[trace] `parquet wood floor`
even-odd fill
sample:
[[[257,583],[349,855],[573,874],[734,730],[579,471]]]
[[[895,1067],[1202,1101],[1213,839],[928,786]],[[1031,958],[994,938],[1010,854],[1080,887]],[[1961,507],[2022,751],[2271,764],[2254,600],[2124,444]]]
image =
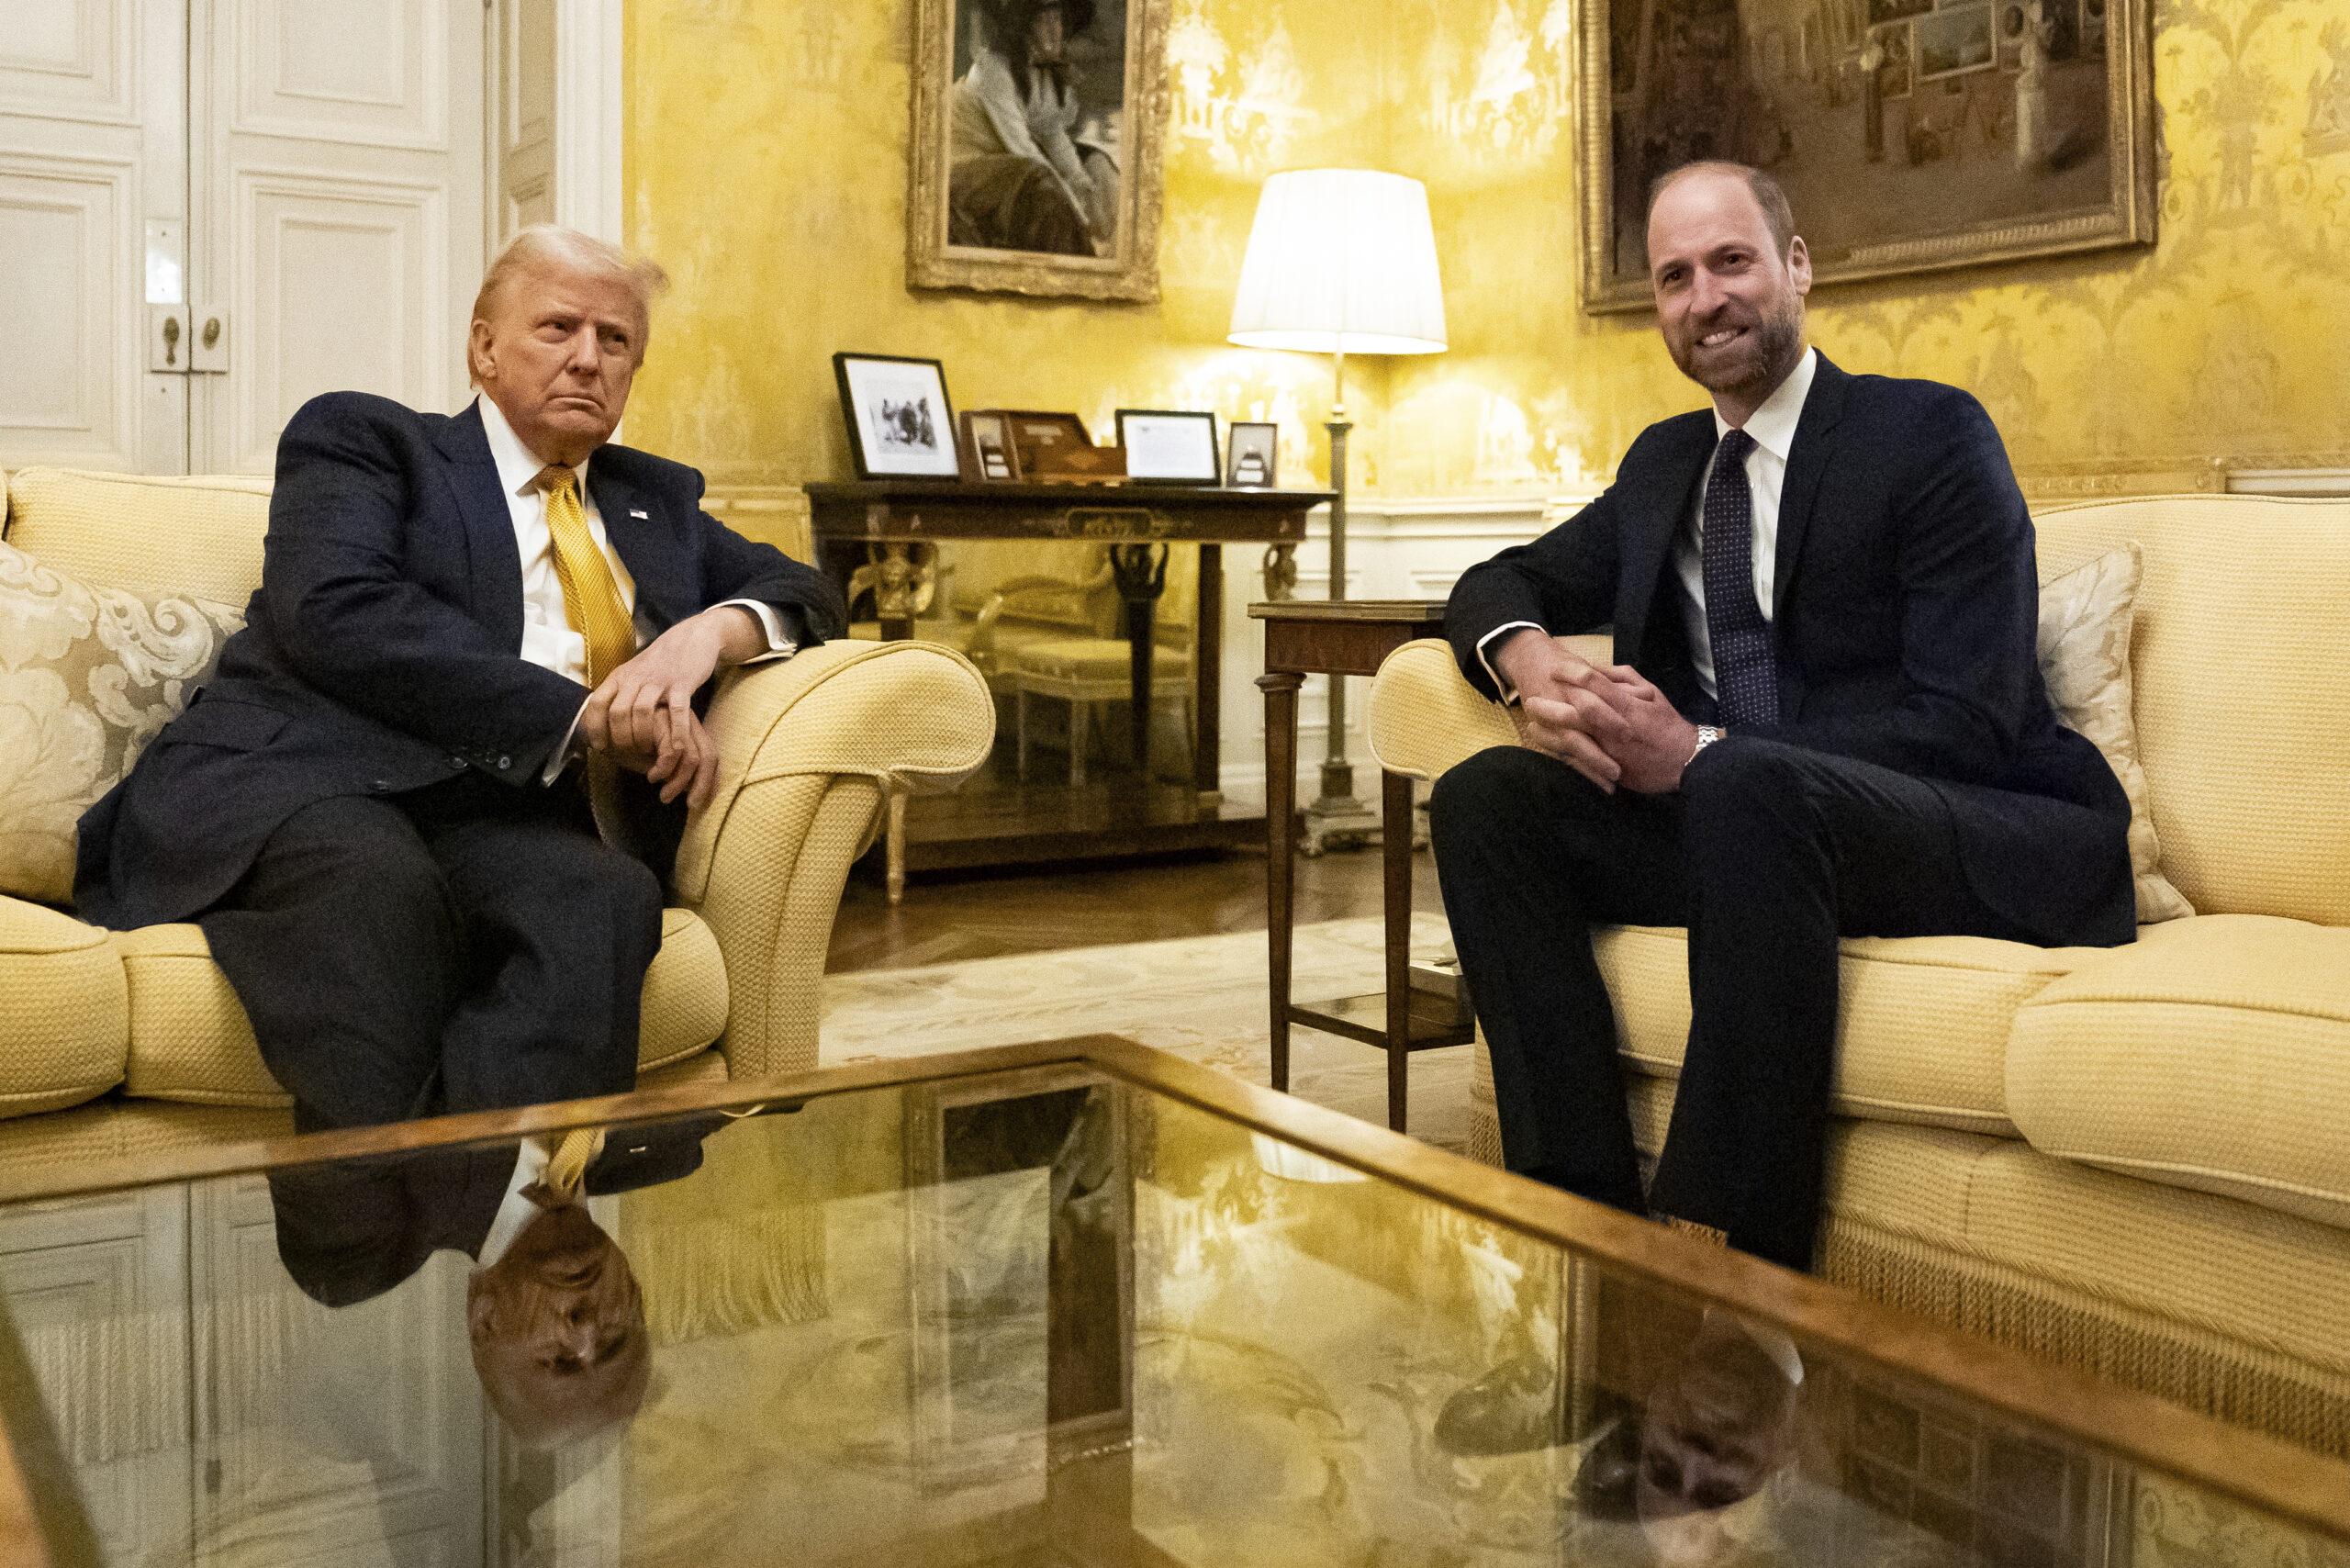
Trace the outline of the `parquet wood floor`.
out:
[[[901,907],[891,910],[879,881],[853,875],[833,929],[826,972],[908,968],[1016,954],[1264,928],[1266,924],[1266,857],[1261,851],[1233,850],[1168,861],[1058,868],[1049,867],[921,879],[909,884]],[[1382,910],[1382,853],[1375,847],[1296,859],[1296,923],[1378,915]],[[1424,849],[1414,856],[1415,908],[1442,912],[1432,859]]]

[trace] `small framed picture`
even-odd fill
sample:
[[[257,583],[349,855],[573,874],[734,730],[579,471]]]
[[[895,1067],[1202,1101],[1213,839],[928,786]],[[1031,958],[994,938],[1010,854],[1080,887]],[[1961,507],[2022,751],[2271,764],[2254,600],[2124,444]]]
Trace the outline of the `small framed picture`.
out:
[[[1005,410],[1002,413],[1009,427],[1017,473],[1024,482],[1105,483],[1124,477],[1123,451],[1095,446],[1081,419],[1072,412]]]
[[[857,478],[919,477],[957,478],[960,473],[954,414],[945,387],[942,365],[938,360],[836,353],[833,359]]]
[[[1008,416],[1002,410],[967,410],[960,416],[966,477],[981,481],[1008,481],[1020,479],[1017,447],[1013,439]]]
[[[1271,487],[1277,483],[1278,425],[1270,422],[1235,421],[1229,428],[1229,450],[1224,482],[1232,487]]]
[[[1220,479],[1216,420],[1213,413],[1119,409],[1116,413],[1120,446],[1126,452],[1126,475],[1133,479],[1175,484],[1217,485]]]

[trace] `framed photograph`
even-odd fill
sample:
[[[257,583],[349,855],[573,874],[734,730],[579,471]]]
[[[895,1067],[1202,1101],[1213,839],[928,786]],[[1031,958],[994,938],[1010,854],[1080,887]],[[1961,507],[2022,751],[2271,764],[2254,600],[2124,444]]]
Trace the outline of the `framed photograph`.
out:
[[[1718,0],[1593,0],[1576,12],[1576,155],[1582,207],[1581,306],[1592,313],[1653,308],[1645,255],[1647,196],[1657,178],[1702,157],[1734,160],[1763,168],[1785,189],[1819,286],[2154,242],[2157,225],[2151,0],[1849,0],[1852,24],[1823,27],[1820,47],[1774,47],[1741,9]]]
[[[915,0],[908,228],[908,282],[912,287],[976,289],[1048,297],[1157,301],[1169,0]]]
[[[1125,453],[1125,472],[1130,478],[1171,484],[1217,485],[1220,481],[1216,418],[1213,413],[1120,409],[1116,412],[1119,443]]]
[[[852,454],[858,479],[917,476],[954,479],[960,474],[955,420],[945,386],[942,364],[937,360],[835,353],[834,362]]]
[[[1276,423],[1238,421],[1230,426],[1225,481],[1228,486],[1248,487],[1272,487],[1277,482],[1278,441],[1279,428]]]
[[[960,418],[966,477],[980,481],[1009,481],[1020,478],[1016,450],[1008,416],[1002,410],[966,410]]]

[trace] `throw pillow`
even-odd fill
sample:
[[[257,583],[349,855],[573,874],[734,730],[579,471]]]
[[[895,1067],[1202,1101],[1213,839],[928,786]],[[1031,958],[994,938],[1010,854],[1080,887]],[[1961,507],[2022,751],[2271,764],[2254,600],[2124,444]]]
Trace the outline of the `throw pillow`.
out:
[[[0,541],[0,892],[54,905],[69,905],[75,863],[75,824],[83,812],[127,773],[142,749],[212,672],[223,644],[242,623],[241,611],[225,605],[163,593],[140,593],[86,584],[41,566],[31,556]]]
[[[2128,839],[2135,881],[2138,922],[2143,925],[2194,914],[2195,911],[2161,873],[2158,836],[2151,815],[2145,777],[2139,758],[2130,663],[2133,603],[2141,575],[2141,549],[2133,540],[2041,585],[2037,650],[2044,683],[2059,721],[2098,745],[2124,789],[2132,808]]]

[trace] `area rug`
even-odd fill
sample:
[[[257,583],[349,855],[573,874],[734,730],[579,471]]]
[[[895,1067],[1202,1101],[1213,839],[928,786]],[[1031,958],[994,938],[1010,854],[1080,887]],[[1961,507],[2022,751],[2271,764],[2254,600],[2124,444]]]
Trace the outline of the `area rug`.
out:
[[[823,980],[819,1062],[830,1066],[1093,1033],[1114,1033],[1262,1085],[1270,1080],[1268,939],[1261,930],[1005,957],[923,968],[835,974]],[[1291,1034],[1291,1092],[1382,1126],[1387,1121],[1384,1053],[1355,1041],[1293,1025]],[[1382,989],[1382,924],[1375,917],[1301,925],[1294,934],[1292,997],[1305,1003]],[[1469,1120],[1470,1047],[1416,1052],[1410,1067],[1408,1132],[1428,1143],[1458,1151],[1465,1148]],[[1410,947],[1416,957],[1432,956],[1449,937],[1441,916],[1416,914]]]

